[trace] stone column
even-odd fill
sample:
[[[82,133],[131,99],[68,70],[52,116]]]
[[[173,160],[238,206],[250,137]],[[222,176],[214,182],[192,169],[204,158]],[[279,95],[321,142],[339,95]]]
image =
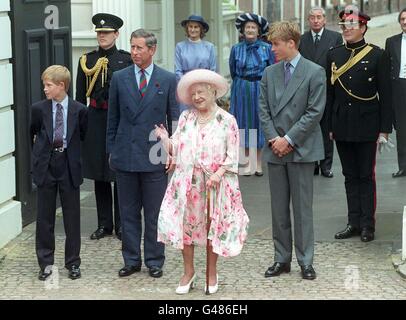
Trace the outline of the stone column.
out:
[[[15,158],[13,154],[15,150],[14,123],[14,112],[11,107],[14,103],[13,88],[13,67],[11,62],[12,54],[11,22],[8,13],[10,10],[10,2],[7,0],[0,0],[0,28],[2,31],[2,44],[0,47],[0,83],[1,87],[0,104],[0,124],[1,132],[0,147],[0,175],[1,179],[0,188],[0,249],[20,233],[22,229],[22,224],[21,203],[13,200],[16,194],[16,173]]]

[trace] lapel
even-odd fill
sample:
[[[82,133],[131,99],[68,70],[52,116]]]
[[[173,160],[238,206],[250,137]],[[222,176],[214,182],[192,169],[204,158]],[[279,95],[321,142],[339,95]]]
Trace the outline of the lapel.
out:
[[[140,103],[139,107],[136,111],[136,116],[140,113],[145,110],[157,93],[156,84],[157,84],[157,80],[159,77],[159,69],[154,63],[154,66],[152,74],[149,82],[147,88],[147,90],[144,97],[142,99],[140,94]]]
[[[76,114],[77,116],[77,110],[74,104],[73,105],[73,100],[70,98],[69,97],[68,108],[67,128],[67,133],[66,142],[68,147],[69,145],[69,143],[72,137],[76,126],[75,119],[77,119]]]
[[[285,90],[284,85],[284,64],[282,61],[282,74],[281,81],[278,83],[282,84],[282,88],[277,88],[277,90],[282,89],[283,94],[281,99],[275,110],[275,115],[279,113],[288,103],[295,94],[297,90],[305,78],[306,70],[303,55],[299,60],[299,61],[293,74],[291,80],[290,80]]]
[[[319,61],[321,57],[321,55],[325,54],[326,50],[328,46],[329,40],[328,34],[326,29],[325,28],[321,37],[318,45],[318,49],[316,50],[315,51],[314,58],[316,59],[313,61]],[[314,48],[314,45],[313,46]]]
[[[140,103],[141,97],[137,83],[136,77],[135,74],[134,66],[132,65],[129,69],[128,67],[127,73],[124,78],[124,83],[127,89],[134,101],[137,107]]]
[[[396,37],[394,41],[394,49],[396,56],[398,64],[400,65],[401,61],[401,57],[402,41],[402,33]]]
[[[44,103],[46,104],[45,108],[45,112],[43,112],[44,118],[44,124],[46,132],[48,136],[49,141],[52,145],[53,141],[53,126],[52,107],[52,100],[48,100]]]
[[[315,59],[317,52],[315,48],[313,36],[311,31],[308,31],[307,34],[306,39],[307,43],[307,47],[309,48],[310,53],[310,57],[312,57],[312,59]],[[320,46],[320,41],[319,44]]]

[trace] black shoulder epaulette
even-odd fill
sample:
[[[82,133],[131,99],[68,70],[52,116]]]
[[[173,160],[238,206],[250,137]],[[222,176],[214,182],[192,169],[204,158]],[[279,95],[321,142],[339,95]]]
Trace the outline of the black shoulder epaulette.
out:
[[[331,50],[345,46],[345,44],[340,44],[340,45],[329,48],[329,50]]]
[[[86,55],[90,55],[94,54],[98,52],[97,50],[93,50],[93,51],[86,53]]]
[[[128,51],[121,49],[119,49],[119,52],[124,54],[131,55]]]

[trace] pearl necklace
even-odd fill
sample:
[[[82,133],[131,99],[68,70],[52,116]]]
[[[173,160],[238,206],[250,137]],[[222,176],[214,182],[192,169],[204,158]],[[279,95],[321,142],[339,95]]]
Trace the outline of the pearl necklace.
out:
[[[216,106],[212,112],[206,117],[201,117],[200,114],[198,114],[197,119],[198,123],[204,125],[202,124],[206,124],[211,121],[214,115],[216,114],[218,107]]]

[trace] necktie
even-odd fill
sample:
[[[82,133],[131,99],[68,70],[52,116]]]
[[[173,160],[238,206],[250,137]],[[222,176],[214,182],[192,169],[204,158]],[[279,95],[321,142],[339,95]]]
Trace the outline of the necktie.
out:
[[[314,44],[317,49],[317,47],[320,41],[320,37],[318,33],[317,35],[316,33],[315,38]]]
[[[147,80],[145,74],[145,70],[141,69],[140,72],[140,81],[139,90],[142,98],[143,96],[144,98],[147,88]]]
[[[286,62],[285,69],[285,79],[284,77],[285,82],[285,86],[286,88],[291,78],[291,73],[290,68],[292,65],[288,62],[287,64]]]
[[[63,147],[64,124],[64,121],[63,106],[59,103],[56,105],[57,109],[55,119],[54,139],[54,147],[56,148]]]

